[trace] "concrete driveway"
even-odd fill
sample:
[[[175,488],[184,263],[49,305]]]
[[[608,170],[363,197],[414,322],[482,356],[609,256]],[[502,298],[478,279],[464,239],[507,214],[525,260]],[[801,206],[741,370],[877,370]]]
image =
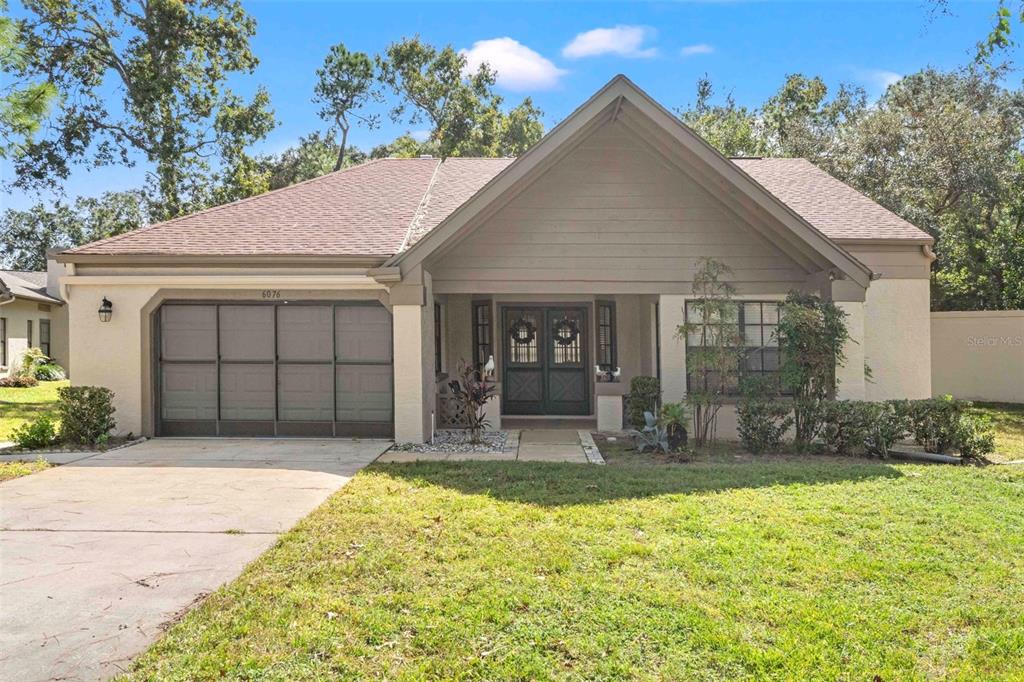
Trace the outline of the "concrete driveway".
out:
[[[0,484],[0,666],[5,680],[91,680],[114,676],[163,632],[162,627],[206,594],[238,575],[244,566],[272,545],[278,536],[304,517],[390,445],[384,441],[306,440],[223,440],[157,439]]]

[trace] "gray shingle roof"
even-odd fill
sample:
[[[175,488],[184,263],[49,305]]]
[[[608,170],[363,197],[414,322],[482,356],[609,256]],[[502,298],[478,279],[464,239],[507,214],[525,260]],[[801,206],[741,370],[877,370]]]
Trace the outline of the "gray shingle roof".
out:
[[[46,285],[47,273],[35,271],[20,271],[0,270],[0,292],[7,293],[15,297],[49,303],[62,303],[59,299],[50,296],[46,291]]]
[[[104,255],[230,256],[235,255],[294,256],[391,256],[421,239],[511,163],[513,159],[450,158],[444,161],[432,158],[380,159],[251,198],[217,207],[69,250],[71,254]],[[825,235],[833,239],[929,239],[927,234],[803,159],[738,159],[733,162]]]

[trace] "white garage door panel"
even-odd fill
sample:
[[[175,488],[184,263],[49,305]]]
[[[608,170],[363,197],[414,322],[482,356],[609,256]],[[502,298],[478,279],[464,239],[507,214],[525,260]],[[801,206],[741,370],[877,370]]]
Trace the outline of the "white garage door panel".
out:
[[[337,421],[377,422],[390,421],[392,417],[392,367],[372,365],[349,365],[337,367],[338,405]]]

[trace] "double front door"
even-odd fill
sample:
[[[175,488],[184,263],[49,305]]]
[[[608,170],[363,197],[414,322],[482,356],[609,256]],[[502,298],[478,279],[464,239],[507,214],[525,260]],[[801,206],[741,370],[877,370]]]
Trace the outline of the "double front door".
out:
[[[503,352],[503,413],[511,415],[590,415],[586,307],[503,307],[502,322]]]

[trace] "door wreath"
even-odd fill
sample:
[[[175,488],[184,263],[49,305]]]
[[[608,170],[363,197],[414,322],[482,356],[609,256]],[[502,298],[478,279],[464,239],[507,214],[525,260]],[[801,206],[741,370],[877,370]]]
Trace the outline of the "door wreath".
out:
[[[526,318],[520,318],[510,325],[509,332],[513,341],[518,344],[523,345],[532,343],[536,337],[536,326]]]
[[[574,344],[580,333],[578,322],[574,319],[565,317],[555,323],[553,331],[553,337],[555,342],[562,346],[568,346]]]

